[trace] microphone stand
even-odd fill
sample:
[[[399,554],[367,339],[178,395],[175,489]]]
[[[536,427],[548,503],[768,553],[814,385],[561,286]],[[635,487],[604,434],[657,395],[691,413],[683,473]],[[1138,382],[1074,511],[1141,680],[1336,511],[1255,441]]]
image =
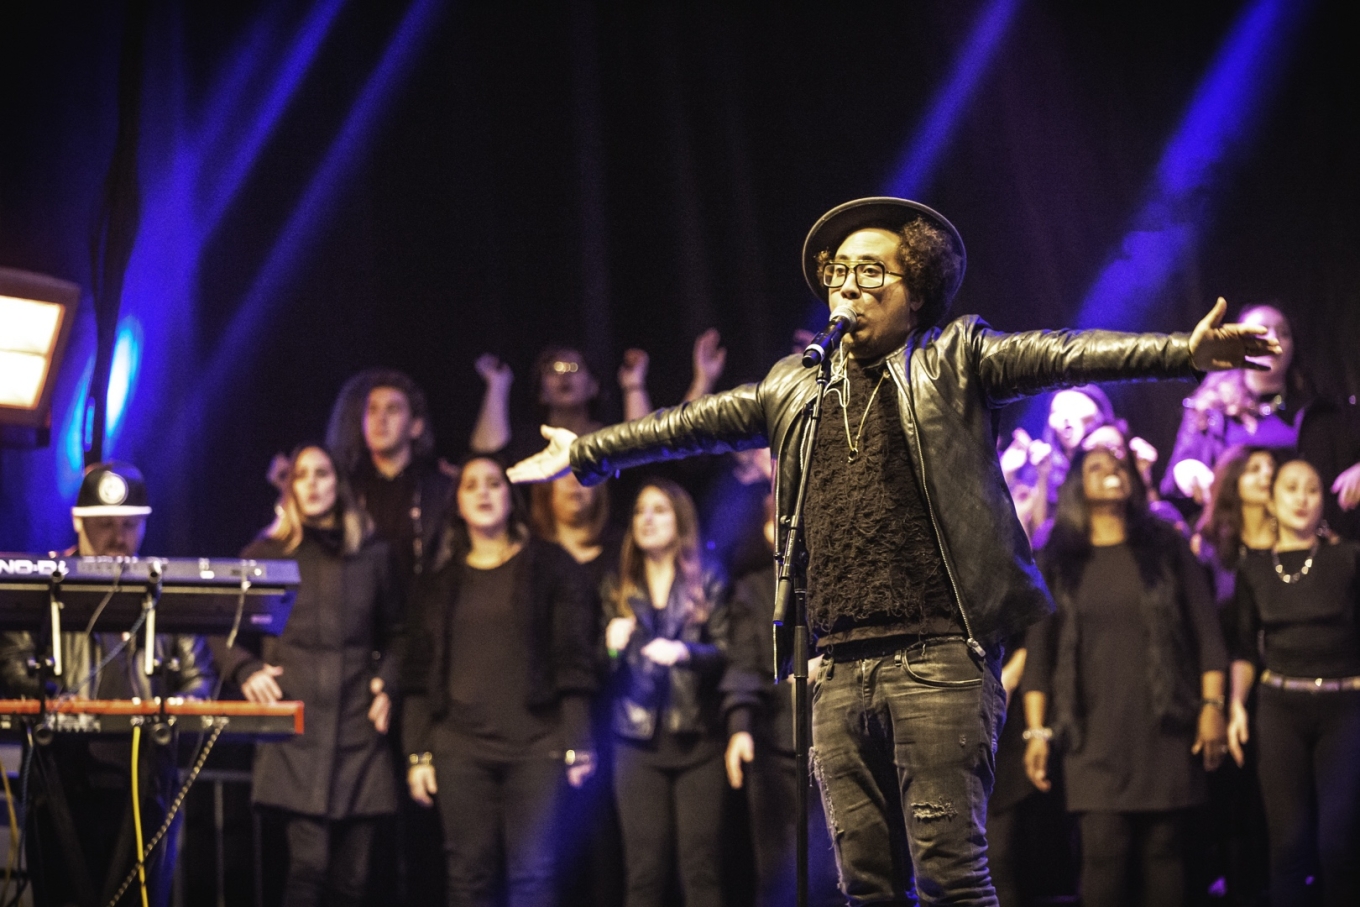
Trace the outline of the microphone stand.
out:
[[[821,419],[823,402],[830,380],[832,355],[825,355],[820,362],[816,393],[805,409],[807,417],[799,449],[800,473],[793,514],[783,549],[778,555],[778,570],[773,623],[776,683],[782,681],[785,658],[781,650],[781,630],[792,621],[792,659],[795,771],[798,779],[796,803],[796,906],[801,907],[808,905],[808,852],[810,717],[808,694],[808,663],[809,633],[807,623],[805,588],[797,588],[796,578],[805,570],[805,551],[803,547],[804,513],[812,448]]]

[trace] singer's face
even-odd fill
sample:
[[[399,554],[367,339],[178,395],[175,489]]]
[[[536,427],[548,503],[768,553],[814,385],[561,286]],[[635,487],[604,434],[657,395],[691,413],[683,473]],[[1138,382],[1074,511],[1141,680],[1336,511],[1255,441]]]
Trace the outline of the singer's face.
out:
[[[888,275],[882,287],[866,289],[858,287],[853,269],[841,287],[829,290],[828,301],[832,310],[845,301],[856,312],[856,328],[845,336],[844,343],[848,352],[859,360],[873,360],[887,354],[903,344],[915,323],[920,302],[913,301],[901,276]],[[888,271],[900,273],[903,269],[898,255],[898,237],[889,230],[870,228],[852,233],[838,249],[833,260],[850,263],[873,261],[883,264]]]

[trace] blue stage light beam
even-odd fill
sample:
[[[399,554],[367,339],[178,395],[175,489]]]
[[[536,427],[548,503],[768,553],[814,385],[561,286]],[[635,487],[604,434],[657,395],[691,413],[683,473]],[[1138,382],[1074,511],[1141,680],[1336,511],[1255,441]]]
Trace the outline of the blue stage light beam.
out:
[[[268,87],[262,101],[250,96],[246,86],[262,73],[264,26],[257,28],[235,57],[232,68],[204,106],[203,128],[198,135],[175,134],[168,149],[159,154],[149,148],[145,157],[160,158],[166,166],[146,167],[160,177],[146,182],[146,213],[126,278],[124,307],[149,324],[153,349],[167,348],[166,328],[186,314],[184,302],[194,298],[193,283],[205,243],[244,182],[322,46],[344,0],[328,0],[315,6],[286,50],[282,62],[261,79]],[[80,392],[71,402],[69,423],[77,439],[84,435],[76,411],[84,409],[85,381]],[[184,119],[181,110],[159,111],[161,122],[177,123]],[[125,401],[134,394],[139,368],[119,393]],[[139,322],[135,317],[137,354],[146,347]],[[119,335],[127,350],[130,334]],[[107,439],[111,450],[116,439]]]
[[[269,88],[263,100],[249,102],[248,126],[239,136],[226,133],[226,125],[237,118],[227,115],[246,95],[244,83],[250,81],[239,71],[247,68],[239,66],[224,80],[215,102],[208,105],[204,129],[197,142],[199,162],[207,161],[213,150],[224,145],[228,149],[221,167],[202,168],[200,175],[209,191],[203,207],[202,225],[209,233],[215,227],[257,161],[264,146],[320,51],[345,0],[325,0],[311,10],[276,71],[268,82]],[[238,59],[246,60],[262,52],[260,37],[256,34]]]
[[[134,390],[141,364],[143,343],[141,326],[134,317],[126,316],[119,320],[109,378],[105,426],[106,444],[110,459]],[[93,355],[86,356],[86,363],[76,387],[75,402],[63,420],[56,452],[58,457],[57,487],[63,500],[75,495],[83,474],[85,451],[92,435],[93,405],[88,402],[89,387],[93,377]]]
[[[945,81],[936,92],[924,118],[903,150],[883,186],[884,195],[904,198],[919,198],[928,191],[941,161],[977,87],[986,74],[1014,19],[1022,0],[988,0],[981,10]],[[809,305],[804,326],[811,333],[825,326],[826,308],[821,303]]]
[[[131,316],[125,316],[117,329],[109,381],[106,412],[106,438],[114,438],[120,433],[137,380],[142,358],[143,340],[141,327],[137,319]]]
[[[1307,0],[1256,0],[1239,15],[1204,76],[1178,128],[1166,146],[1140,211],[1134,217],[1132,226],[1082,300],[1077,326],[1137,329],[1144,324],[1150,308],[1160,301],[1171,279],[1185,263],[1212,214],[1214,196],[1236,159],[1249,147],[1266,110],[1272,89],[1279,84],[1297,33],[1312,3]]]
[[[1146,326],[1150,310],[1163,300],[1169,283],[1186,262],[1212,212],[1213,196],[1238,155],[1248,148],[1266,108],[1271,89],[1279,83],[1299,27],[1305,19],[1312,0],[1255,0],[1239,14],[1200,82],[1176,132],[1169,139],[1133,223],[1084,296],[1076,320],[1077,327],[1139,330]],[[1041,424],[1048,397],[1031,400],[1020,421],[1034,429]]]
[[[939,164],[975,91],[986,74],[1014,19],[1021,0],[989,0],[981,11],[946,81],[938,90],[925,117],[885,183],[885,194],[905,198],[917,198],[929,189]]]
[[[169,125],[168,132],[147,132],[143,154],[144,216],[125,280],[123,309],[130,315],[120,320],[109,390],[105,447],[110,457],[140,448],[136,437],[120,438],[150,431],[164,415],[154,407],[141,419],[133,406],[143,377],[152,385],[146,393],[156,397],[169,373],[184,374],[187,363],[173,361],[175,349],[191,346],[176,342],[190,329],[197,269],[206,244],[252,169],[325,42],[344,0],[325,0],[311,9],[294,36],[285,43],[281,59],[267,47],[279,28],[271,19],[262,19],[232,56],[232,63],[204,102],[199,129],[179,129],[187,119],[176,91],[152,101],[147,110],[148,122]],[[54,450],[53,479],[63,502],[76,494],[83,471],[83,450],[89,439],[91,411],[87,404],[94,352],[82,343],[85,366],[66,405]],[[43,510],[51,495],[30,496],[30,510]],[[64,510],[58,507],[57,525],[64,519]],[[263,98],[250,88],[263,85]]]
[[[328,222],[327,218],[347,177],[358,162],[391,95],[416,60],[426,38],[432,34],[436,18],[445,8],[439,0],[416,0],[408,8],[317,171],[313,175],[255,279],[194,388],[194,402],[182,410],[170,435],[178,443],[186,443],[204,403],[223,391],[229,378],[252,360],[258,336],[277,307],[284,290]]]

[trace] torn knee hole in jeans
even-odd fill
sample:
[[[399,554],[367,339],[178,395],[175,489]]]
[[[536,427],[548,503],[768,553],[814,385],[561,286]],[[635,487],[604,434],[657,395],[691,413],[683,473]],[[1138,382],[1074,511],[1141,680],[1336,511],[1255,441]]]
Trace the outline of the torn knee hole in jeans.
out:
[[[958,814],[951,799],[943,799],[939,801],[916,803],[911,804],[913,816],[916,820],[927,822],[954,819]]]

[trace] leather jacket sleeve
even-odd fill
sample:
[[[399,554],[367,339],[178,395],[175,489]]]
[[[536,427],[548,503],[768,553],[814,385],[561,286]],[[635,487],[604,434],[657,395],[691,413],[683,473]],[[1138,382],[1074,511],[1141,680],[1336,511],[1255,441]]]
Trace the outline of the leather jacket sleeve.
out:
[[[716,454],[761,447],[768,444],[765,412],[760,399],[760,385],[749,384],[653,413],[640,419],[604,428],[576,439],[571,448],[572,469],[584,485],[594,485],[622,469],[657,461],[683,458],[703,453]]]
[[[1138,334],[1099,330],[1065,330],[1006,333],[995,331],[976,319],[970,336],[977,374],[990,405],[996,407],[1055,388],[1096,382],[1195,376],[1186,334]]]
[[[731,638],[731,611],[728,603],[729,591],[726,584],[714,577],[707,577],[705,583],[705,594],[711,605],[711,611],[701,633],[693,634],[694,638],[683,638],[689,653],[689,662],[676,667],[689,670],[706,681],[717,681],[723,674],[728,661]]]

